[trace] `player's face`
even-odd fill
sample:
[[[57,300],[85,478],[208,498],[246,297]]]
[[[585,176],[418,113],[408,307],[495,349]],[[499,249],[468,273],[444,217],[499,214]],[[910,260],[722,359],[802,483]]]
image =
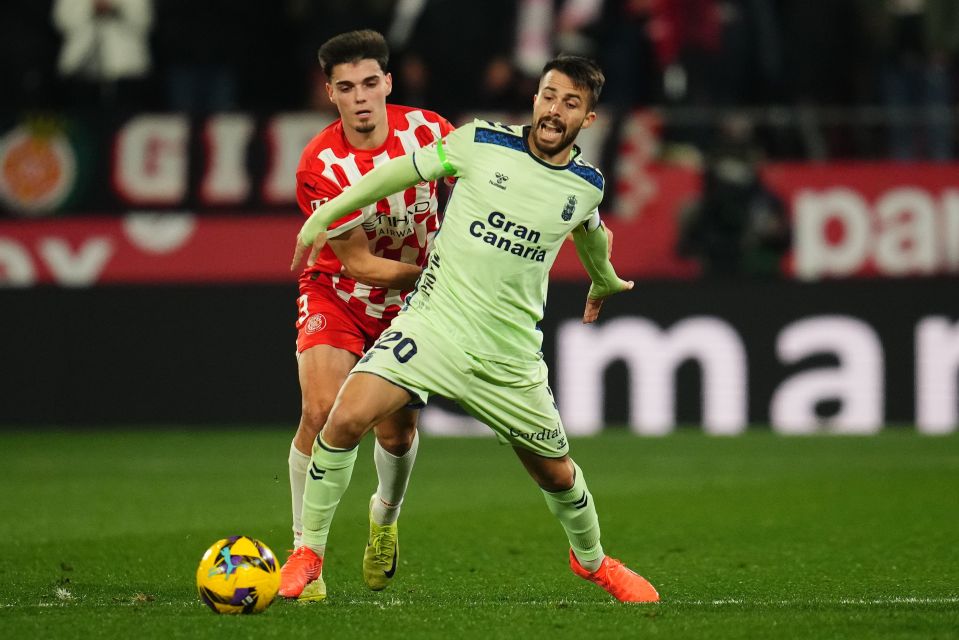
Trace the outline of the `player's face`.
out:
[[[330,100],[336,106],[345,127],[362,134],[371,133],[379,126],[386,126],[386,97],[391,93],[392,87],[391,75],[383,72],[378,63],[371,59],[364,59],[354,63],[345,63],[334,66],[329,81],[326,86]]]
[[[589,128],[597,115],[589,109],[589,93],[587,89],[575,85],[569,77],[555,69],[546,73],[541,80],[538,92],[534,97],[532,127],[530,142],[533,152],[548,162],[561,163],[567,160],[566,156],[581,128]]]

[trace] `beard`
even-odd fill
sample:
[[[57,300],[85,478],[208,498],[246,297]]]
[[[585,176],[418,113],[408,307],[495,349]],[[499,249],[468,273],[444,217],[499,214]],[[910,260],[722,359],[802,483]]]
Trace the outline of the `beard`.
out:
[[[581,127],[577,127],[569,129],[561,122],[547,116],[542,118],[534,124],[534,131],[533,140],[539,150],[549,155],[551,155],[561,151],[572,144],[578,134]],[[542,137],[543,129],[540,127],[545,123],[550,123],[559,130],[559,136],[555,141],[551,140],[544,140]]]
[[[376,128],[376,124],[371,121],[364,123],[358,123],[353,125],[353,128],[356,132],[364,134],[373,132]]]

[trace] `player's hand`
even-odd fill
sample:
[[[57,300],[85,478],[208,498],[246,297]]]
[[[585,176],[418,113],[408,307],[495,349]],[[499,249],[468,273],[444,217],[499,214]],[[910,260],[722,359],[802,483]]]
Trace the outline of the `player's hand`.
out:
[[[621,288],[617,291],[601,297],[596,297],[588,295],[582,321],[585,325],[595,322],[598,318],[603,303],[609,296],[620,292],[632,290],[634,286],[634,281],[620,281]]]
[[[290,267],[291,271],[297,271],[307,250],[310,249],[307,260],[307,266],[309,267],[314,265],[320,252],[327,242],[327,233],[321,232],[316,237],[312,245],[303,244],[300,234],[297,235],[296,244],[292,262]]]

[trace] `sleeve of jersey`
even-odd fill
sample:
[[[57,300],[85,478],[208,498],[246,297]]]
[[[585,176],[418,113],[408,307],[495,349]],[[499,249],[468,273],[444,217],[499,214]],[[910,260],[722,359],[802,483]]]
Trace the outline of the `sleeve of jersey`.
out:
[[[304,215],[309,216],[321,206],[340,195],[343,191],[339,186],[322,177],[316,175],[308,171],[304,171],[297,174],[297,202]],[[329,237],[335,237],[363,222],[362,210],[354,210],[331,222],[329,232]]]
[[[582,226],[585,231],[590,232],[594,231],[602,225],[602,223],[599,212],[598,207],[593,209],[590,215],[582,222]]]
[[[441,137],[444,138],[457,129],[449,121],[444,118],[440,122]],[[454,176],[446,176],[444,179],[445,185],[452,186],[455,184],[456,180]]]
[[[461,177],[464,173],[465,166],[475,134],[475,123],[471,123],[451,132],[442,139],[433,144],[415,151],[412,157],[417,171],[422,180],[432,181],[445,176]]]
[[[573,231],[573,238],[578,256],[590,277],[592,281],[589,293],[589,298],[600,299],[622,291],[626,284],[617,275],[614,268],[609,259],[608,239],[605,228],[599,219],[598,212],[595,212]]]
[[[304,224],[300,232],[300,242],[305,245],[312,245],[318,235],[330,229],[331,225],[345,215],[416,184],[422,180],[415,167],[412,156],[405,155],[386,162],[368,173],[337,197],[316,208]]]

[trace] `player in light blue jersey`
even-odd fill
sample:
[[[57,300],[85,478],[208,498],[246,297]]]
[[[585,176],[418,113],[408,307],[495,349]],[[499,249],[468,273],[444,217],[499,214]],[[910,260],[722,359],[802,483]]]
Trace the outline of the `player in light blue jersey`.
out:
[[[583,321],[594,322],[606,297],[632,288],[632,283],[618,278],[609,260],[609,237],[597,214],[605,183],[600,172],[582,159],[574,142],[579,131],[592,125],[604,77],[598,66],[585,58],[562,56],[547,63],[534,99],[532,124],[521,127],[478,121],[460,128],[433,145],[378,166],[341,195],[317,209],[301,229],[294,258],[294,268],[310,248],[310,263],[325,241],[325,230],[334,219],[417,183],[454,175],[457,181],[427,266],[397,319],[351,371],[314,446],[303,504],[303,543],[322,558],[336,506],[348,486],[360,440],[382,418],[407,405],[423,406],[433,394],[449,397],[488,426],[513,449],[544,495],[550,511],[560,520],[570,543],[569,563],[575,574],[595,583],[623,602],[656,602],[660,598],[652,584],[603,552],[596,507],[580,469],[571,458],[564,429],[547,383],[547,370],[540,351],[542,335],[537,327],[545,308],[548,272],[565,238],[571,233],[580,258],[592,280]],[[301,599],[311,599],[309,584],[305,584]]]

